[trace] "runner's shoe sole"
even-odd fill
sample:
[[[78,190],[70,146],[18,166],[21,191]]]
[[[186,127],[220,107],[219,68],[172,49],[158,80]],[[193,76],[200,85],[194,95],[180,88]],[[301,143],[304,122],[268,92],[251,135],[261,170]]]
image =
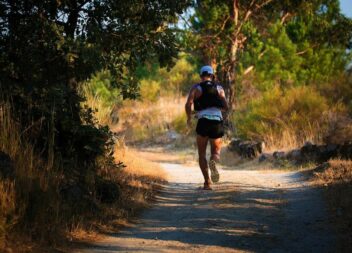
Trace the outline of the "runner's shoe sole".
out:
[[[209,163],[209,167],[211,174],[211,179],[214,183],[219,182],[219,177],[220,179],[219,173],[216,167],[216,162],[214,160],[210,160]]]

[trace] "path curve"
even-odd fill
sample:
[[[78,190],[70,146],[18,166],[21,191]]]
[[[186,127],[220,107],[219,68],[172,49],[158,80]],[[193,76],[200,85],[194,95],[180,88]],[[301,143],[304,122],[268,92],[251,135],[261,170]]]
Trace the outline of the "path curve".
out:
[[[105,237],[102,241],[85,249],[80,249],[75,252],[90,253],[135,252],[333,252],[335,240],[329,227],[325,207],[319,190],[311,188],[302,180],[298,172],[286,172],[243,170],[220,170],[221,181],[213,187],[214,191],[204,191],[200,189],[202,185],[202,178],[199,168],[173,164],[163,163],[163,167],[170,175],[169,184],[158,194],[156,204],[151,208],[147,209],[133,227],[124,230],[116,234]]]

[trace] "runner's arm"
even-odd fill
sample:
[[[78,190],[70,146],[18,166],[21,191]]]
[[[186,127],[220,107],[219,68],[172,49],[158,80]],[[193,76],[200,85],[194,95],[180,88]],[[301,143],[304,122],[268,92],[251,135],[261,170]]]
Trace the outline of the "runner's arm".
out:
[[[220,109],[225,112],[228,111],[229,107],[226,99],[224,90],[222,88],[219,92],[219,96],[222,101],[223,105],[224,106]]]
[[[190,125],[192,113],[192,105],[193,105],[196,94],[196,89],[194,86],[190,91],[185,105],[185,109],[187,117],[187,124]]]

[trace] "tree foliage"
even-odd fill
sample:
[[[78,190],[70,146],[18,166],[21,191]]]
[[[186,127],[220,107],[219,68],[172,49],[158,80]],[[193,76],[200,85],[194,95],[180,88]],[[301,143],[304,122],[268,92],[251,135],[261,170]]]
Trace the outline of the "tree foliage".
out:
[[[178,51],[174,33],[168,23],[176,21],[176,17],[189,5],[189,0],[174,1],[158,0],[136,0],[130,1],[108,0],[0,0],[0,105],[11,103],[11,114],[18,129],[19,142],[28,142],[29,147],[34,147],[39,159],[51,166],[35,168],[43,171],[35,175],[54,175],[55,184],[49,184],[46,189],[38,178],[28,176],[26,182],[16,181],[16,187],[20,188],[23,182],[33,187],[29,187],[23,200],[19,194],[17,201],[22,212],[17,219],[26,219],[27,215],[33,214],[34,219],[21,223],[30,228],[36,219],[44,220],[51,215],[53,219],[57,219],[56,213],[70,217],[66,219],[72,221],[73,214],[83,211],[76,207],[87,200],[98,201],[95,197],[96,183],[103,180],[98,172],[106,168],[116,169],[111,152],[113,147],[112,134],[107,127],[99,126],[93,115],[91,108],[82,106],[84,98],[79,94],[80,86],[85,84],[87,80],[93,77],[92,84],[109,103],[120,95],[124,98],[136,98],[138,91],[138,82],[133,74],[136,66],[150,58],[157,59],[161,65],[169,64]],[[55,194],[55,199],[64,201],[64,189],[75,189],[84,194],[84,200],[60,206],[60,203],[52,203],[40,199],[40,193],[47,192]],[[33,197],[41,203],[41,212],[35,212],[37,203],[29,200]],[[108,94],[112,87],[118,88],[119,94]],[[59,222],[55,224],[46,224],[49,229],[60,225],[67,226]],[[37,227],[32,227],[35,235]]]
[[[352,34],[352,21],[340,13],[338,0],[283,1],[267,0],[254,0],[250,1],[232,0],[225,0],[219,1],[207,0],[197,2],[195,6],[195,13],[190,19],[192,33],[188,33],[185,42],[189,49],[205,62],[217,66],[220,78],[228,90],[231,102],[234,100],[233,92],[236,87],[234,83],[235,79],[241,79],[242,75],[261,67],[266,66],[265,80],[276,78],[276,73],[281,72],[283,81],[311,81],[320,80],[332,75],[338,67],[341,71],[341,65],[346,64],[346,49],[351,48]],[[308,66],[316,69],[306,71]],[[337,62],[331,61],[333,57]]]
[[[207,0],[196,1],[194,14],[188,19],[188,26],[190,30],[186,31],[183,41],[187,49],[202,62],[210,64],[217,68],[218,77],[224,85],[231,104],[236,106],[235,114],[232,118],[237,126],[238,133],[245,136],[265,139],[265,134],[271,129],[279,134],[287,125],[298,135],[303,126],[310,124],[319,124],[320,120],[317,116],[342,101],[349,101],[346,88],[349,84],[344,81],[343,74],[347,65],[351,61],[352,33],[352,20],[340,13],[339,0],[318,0],[300,1],[253,0],[249,1],[235,0],[224,0],[218,1]],[[281,104],[296,94],[302,94],[295,98],[300,101],[293,103],[289,110],[285,110]],[[300,107],[300,103],[305,105],[312,104],[314,100],[319,102],[315,110],[310,107]],[[345,94],[339,99],[329,92],[336,94]],[[305,115],[311,116],[308,122]],[[320,113],[312,115],[313,110]],[[273,113],[276,109],[280,113]],[[266,115],[271,115],[269,120]]]
[[[94,139],[95,131],[89,109],[84,111],[79,107],[82,99],[77,92],[79,84],[89,78],[96,72],[103,69],[108,69],[114,78],[112,85],[119,88],[124,98],[137,96],[137,83],[131,74],[137,65],[150,57],[157,58],[162,64],[166,64],[178,53],[173,33],[167,24],[176,20],[176,16],[189,4],[187,0],[174,2],[164,1],[113,1],[79,0],[49,1],[45,0],[35,1],[19,1],[0,1],[0,29],[1,33],[0,44],[1,53],[0,62],[0,82],[2,93],[11,98],[16,114],[26,129],[34,121],[32,129],[33,139],[41,149],[47,147],[49,141],[46,137],[48,132],[55,132],[55,146],[67,157],[84,153],[87,149],[86,141]],[[85,158],[95,157],[88,151]],[[83,157],[77,157],[78,161]]]

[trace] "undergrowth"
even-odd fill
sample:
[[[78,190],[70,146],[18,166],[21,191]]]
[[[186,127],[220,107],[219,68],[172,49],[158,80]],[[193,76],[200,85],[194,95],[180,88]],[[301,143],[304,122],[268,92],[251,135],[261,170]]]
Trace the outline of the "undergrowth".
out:
[[[329,166],[321,172],[315,174],[315,183],[323,188],[329,209],[330,217],[333,222],[335,231],[337,235],[337,243],[336,252],[349,252],[351,248],[352,242],[352,198],[351,200],[352,193],[352,160],[343,160],[335,159],[329,161]]]
[[[59,191],[59,182],[63,176],[61,171],[53,164],[53,160],[50,157],[45,161],[37,154],[34,148],[23,136],[23,132],[20,131],[18,125],[11,116],[10,106],[7,103],[0,106],[0,152],[2,152],[2,162],[7,159],[8,163],[2,163],[0,185],[0,202],[1,209],[0,216],[0,234],[3,248],[8,242],[7,238],[13,238],[14,233],[20,236],[32,238],[37,241],[47,240],[50,242],[54,241],[56,236],[61,233],[63,228],[62,223],[67,224],[67,212],[62,213]]]
[[[281,149],[286,150],[296,148],[303,145],[307,140],[316,143],[322,143],[328,131],[333,115],[347,115],[347,109],[345,105],[339,102],[331,102],[313,87],[301,86],[283,89],[278,86],[273,89],[262,94],[262,96],[256,97],[246,103],[240,104],[234,114],[232,120],[235,124],[238,135],[246,138],[264,141],[266,146],[267,150]]]
[[[115,150],[114,162],[98,156],[95,164],[86,164],[84,175],[77,180],[73,177],[70,178],[65,170],[73,169],[64,165],[55,155],[51,149],[47,157],[39,155],[33,144],[28,141],[24,132],[20,130],[18,123],[12,117],[10,104],[1,104],[0,109],[0,250],[16,250],[15,252],[25,252],[33,250],[40,252],[39,246],[45,248],[65,243],[66,239],[72,238],[76,231],[98,231],[108,223],[111,229],[121,220],[125,220],[134,215],[152,198],[157,183],[162,183],[165,179],[162,170],[155,165],[138,159],[138,155],[131,154],[121,147]]]

